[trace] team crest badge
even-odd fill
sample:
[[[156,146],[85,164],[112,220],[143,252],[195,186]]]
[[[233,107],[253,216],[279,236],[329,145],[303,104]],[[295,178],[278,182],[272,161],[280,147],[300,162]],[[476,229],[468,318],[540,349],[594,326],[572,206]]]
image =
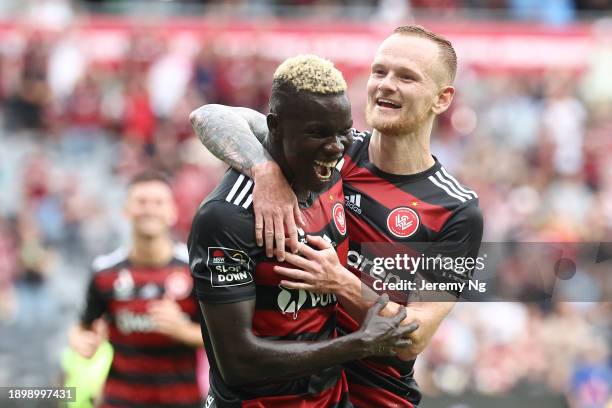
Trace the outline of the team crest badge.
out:
[[[193,282],[191,277],[186,273],[182,271],[174,271],[169,274],[164,281],[165,296],[174,300],[181,300],[186,298],[191,292],[193,286]]]
[[[387,228],[393,235],[399,238],[407,238],[413,235],[418,229],[420,222],[418,215],[413,209],[406,207],[399,207],[391,211],[387,218]]]
[[[334,223],[337,229],[341,235],[346,235],[346,219],[343,205],[340,203],[336,203],[334,206],[332,211]]]

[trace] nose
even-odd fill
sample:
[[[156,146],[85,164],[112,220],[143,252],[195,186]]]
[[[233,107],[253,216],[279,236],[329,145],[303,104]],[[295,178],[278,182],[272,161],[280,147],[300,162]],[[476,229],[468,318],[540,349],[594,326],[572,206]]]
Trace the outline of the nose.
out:
[[[324,145],[323,149],[324,151],[327,155],[337,157],[343,154],[344,150],[344,146],[342,142],[340,137],[336,135],[331,142]]]
[[[396,85],[395,81],[390,73],[387,73],[379,82],[378,86],[378,90],[385,92],[386,91],[387,92],[394,91],[396,87]]]

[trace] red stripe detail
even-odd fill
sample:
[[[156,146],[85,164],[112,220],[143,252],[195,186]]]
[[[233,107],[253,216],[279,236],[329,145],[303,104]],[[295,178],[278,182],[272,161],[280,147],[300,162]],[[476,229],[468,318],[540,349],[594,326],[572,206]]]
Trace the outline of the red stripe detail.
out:
[[[105,270],[95,275],[96,284],[101,291],[108,291],[113,290],[114,283],[117,278],[120,270],[126,269],[129,271],[134,283],[136,289],[149,283],[153,283],[163,287],[163,285],[167,276],[175,272],[182,272],[192,280],[189,269],[187,266],[170,265],[159,268],[148,268],[130,265],[127,265],[123,267]]]
[[[302,214],[307,227],[306,232],[313,231],[319,231],[331,223],[333,223],[333,215],[332,213],[333,205],[337,203],[343,203],[344,199],[342,187],[342,180],[339,178],[333,186],[328,191],[320,193],[313,205],[306,209],[302,209]]]
[[[277,273],[273,269],[274,266],[281,266],[289,268],[295,268],[295,266],[287,262],[267,261],[262,261],[257,264],[256,268],[255,279],[256,285],[271,286],[278,286],[281,280],[286,279],[286,277]],[[349,240],[346,239],[336,247],[337,254],[341,264],[346,265],[349,245]]]
[[[319,394],[306,396],[302,395],[295,395],[268,397],[264,397],[252,400],[244,401],[241,406],[245,408],[326,408],[338,403],[344,394],[348,391],[345,376],[343,372],[341,377],[335,386]]]
[[[148,313],[148,304],[152,301],[148,299],[134,299],[122,300],[112,299],[109,303],[109,311],[111,314],[115,314],[121,310],[139,314],[144,314]]]
[[[356,215],[351,211],[347,211],[347,217],[349,240],[360,244],[364,242],[395,242],[393,238],[380,231],[361,217]],[[384,227],[386,230],[386,224]]]
[[[111,344],[115,343],[132,347],[147,346],[177,346],[177,341],[166,335],[154,332],[134,332],[127,334],[121,333],[114,324],[109,326],[109,340]]]
[[[361,327],[350,315],[344,308],[340,305],[337,310],[337,324],[344,332],[351,333],[356,331]]]
[[[115,352],[112,364],[113,368],[120,372],[131,373],[131,374],[138,373],[148,374],[153,373],[165,374],[170,373],[184,373],[191,370],[195,372],[196,366],[196,360],[195,351],[192,355],[164,357],[166,356],[130,356]]]
[[[106,382],[104,392],[104,396],[130,401],[136,404],[182,404],[197,403],[201,402],[202,396],[196,382],[192,383],[160,385],[145,385],[125,382],[109,378]]]
[[[375,373],[379,376],[389,376],[398,379],[401,377],[400,373],[394,368],[392,366],[379,364],[367,359],[359,360],[359,363],[366,367],[371,371]]]
[[[344,173],[344,182],[350,184],[380,204],[391,210],[397,207],[403,206],[407,206],[414,201],[418,202],[416,209],[421,223],[433,231],[438,232],[453,212],[441,206],[426,202],[400,189],[392,183],[371,173],[367,168],[360,167],[353,163],[350,157],[346,154],[345,159],[345,166],[348,165],[353,171]],[[351,225],[349,225],[349,233],[352,239]]]
[[[289,268],[295,268],[295,266],[286,262],[267,261],[263,261],[258,263],[256,267],[255,279],[256,285],[271,286],[278,286],[281,280],[286,278],[283,276],[274,272],[273,267],[276,266],[281,266]]]
[[[133,299],[123,300],[111,299],[109,303],[109,311],[111,314],[115,314],[121,310],[133,313],[144,314],[148,313],[149,304],[162,299],[160,298],[156,299]],[[190,296],[187,299],[176,301],[183,312],[191,316],[196,316],[199,309],[199,307],[194,297]]]
[[[399,396],[384,389],[360,384],[349,383],[349,398],[356,408],[369,408],[374,407],[397,408],[414,408],[414,405]]]
[[[296,320],[293,313],[282,313],[278,310],[255,310],[253,318],[253,332],[259,336],[286,336],[290,334],[311,333],[316,333],[320,331],[331,315],[336,309],[336,304],[327,307],[302,310],[298,311]]]
[[[342,265],[346,265],[347,264],[347,260],[349,245],[349,239],[344,239],[336,248],[337,255],[339,260]],[[346,210],[345,213],[346,215]]]

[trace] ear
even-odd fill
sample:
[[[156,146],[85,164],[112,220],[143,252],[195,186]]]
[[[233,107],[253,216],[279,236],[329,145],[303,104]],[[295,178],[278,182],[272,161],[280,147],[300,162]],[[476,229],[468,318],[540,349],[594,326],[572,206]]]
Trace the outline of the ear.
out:
[[[438,94],[437,98],[434,102],[432,109],[435,115],[440,115],[448,109],[452,102],[455,91],[454,87],[449,85],[442,88]]]
[[[269,113],[266,118],[267,124],[268,129],[271,140],[273,142],[278,139],[281,135],[282,132],[279,132],[280,121],[279,118],[278,114],[274,113]]]

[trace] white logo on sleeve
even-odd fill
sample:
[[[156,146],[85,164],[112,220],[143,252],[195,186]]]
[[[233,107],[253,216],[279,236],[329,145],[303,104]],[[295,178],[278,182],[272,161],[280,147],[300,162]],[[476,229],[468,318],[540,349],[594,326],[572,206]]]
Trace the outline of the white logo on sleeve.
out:
[[[207,266],[211,274],[210,282],[213,287],[222,287],[242,285],[253,282],[252,271],[253,263],[250,257],[243,251],[235,249],[222,247],[208,247],[208,253]]]

